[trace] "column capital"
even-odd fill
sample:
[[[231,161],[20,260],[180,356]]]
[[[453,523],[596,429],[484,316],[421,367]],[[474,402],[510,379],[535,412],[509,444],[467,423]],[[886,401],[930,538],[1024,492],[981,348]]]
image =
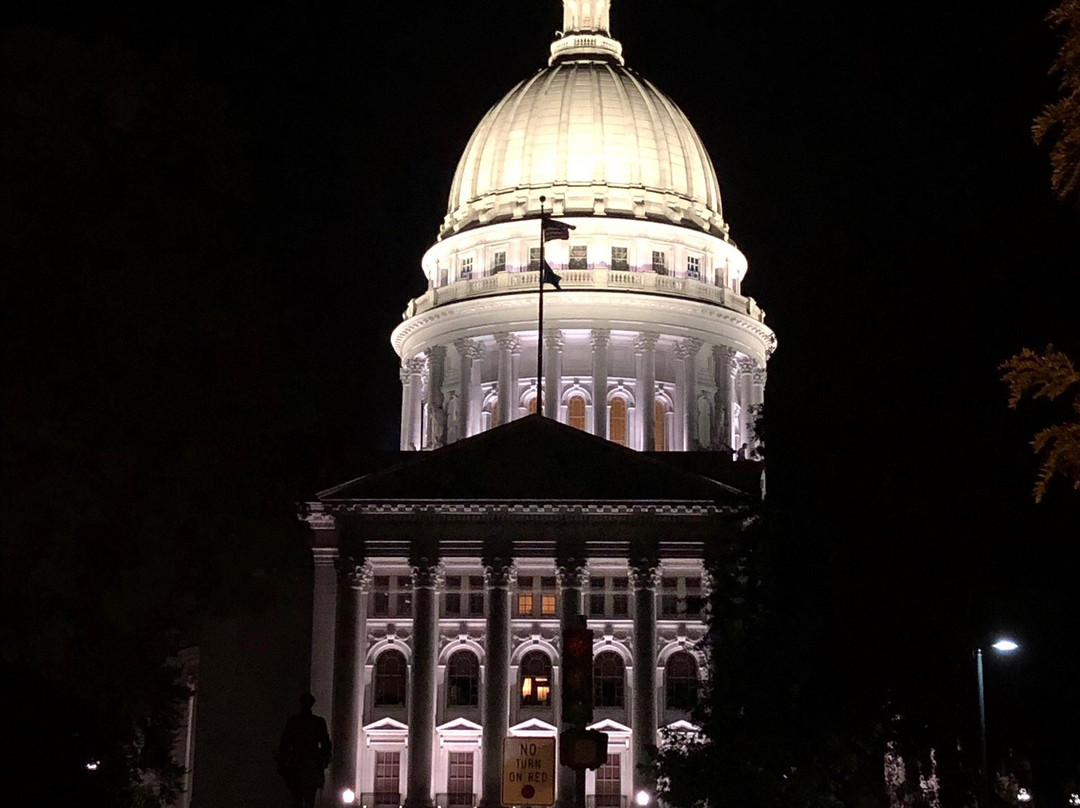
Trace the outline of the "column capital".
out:
[[[760,384],[765,385],[767,374],[766,368],[758,366],[754,368],[752,372],[753,378],[753,382],[756,384]]]
[[[441,587],[443,580],[443,566],[437,559],[430,559],[426,557],[417,557],[410,560],[414,588],[422,588],[435,589]]]
[[[655,347],[659,338],[659,333],[655,332],[641,332],[638,336],[635,342],[635,352],[640,354],[652,351]]]
[[[363,559],[350,556],[343,556],[336,559],[335,566],[343,584],[362,593],[368,592],[373,576],[373,570],[371,564]]]
[[[725,359],[729,361],[735,358],[737,352],[735,348],[724,345],[714,345],[712,348],[712,352],[715,359],[719,361]]]
[[[591,332],[591,345],[594,350],[607,347],[610,340],[610,329],[593,329]]]
[[[423,373],[426,365],[426,357],[422,356],[417,356],[407,361],[404,366],[411,375],[419,375]]]
[[[551,349],[560,349],[564,347],[565,341],[561,330],[553,328],[544,328],[544,343],[546,348]]]
[[[737,360],[738,369],[740,373],[747,374],[753,373],[754,369],[758,366],[754,359],[744,357],[744,358]]]
[[[588,575],[587,560],[579,558],[561,558],[556,560],[556,570],[560,587],[565,588],[578,588],[584,585]]]
[[[434,360],[439,361],[445,359],[446,353],[446,347],[442,345],[429,347],[425,352],[429,360]]]
[[[508,350],[514,353],[521,351],[521,341],[516,335],[508,332],[498,332],[493,335],[501,350]]]
[[[483,357],[483,346],[473,340],[462,338],[455,340],[454,344],[461,357],[471,360],[479,359]]]
[[[631,586],[635,590],[655,589],[659,582],[660,574],[660,563],[658,559],[649,557],[631,558],[629,564],[629,569]]]
[[[488,586],[494,588],[507,588],[513,585],[516,580],[516,567],[513,560],[499,557],[484,558],[484,571],[485,581]]]
[[[701,348],[704,344],[702,340],[694,338],[687,338],[676,343],[675,352],[677,358],[685,360],[690,359],[695,359]]]

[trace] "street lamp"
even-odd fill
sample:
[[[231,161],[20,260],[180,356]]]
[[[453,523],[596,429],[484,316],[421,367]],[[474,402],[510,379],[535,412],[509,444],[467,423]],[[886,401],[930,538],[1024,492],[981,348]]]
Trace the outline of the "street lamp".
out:
[[[980,797],[980,808],[989,808],[988,770],[987,757],[987,740],[985,707],[983,660],[983,653],[981,648],[977,648],[975,653],[980,727],[980,760],[981,764],[979,789]],[[1003,653],[1007,653],[1017,650],[1020,646],[1014,641],[1007,638],[1000,638],[992,644],[991,648]]]

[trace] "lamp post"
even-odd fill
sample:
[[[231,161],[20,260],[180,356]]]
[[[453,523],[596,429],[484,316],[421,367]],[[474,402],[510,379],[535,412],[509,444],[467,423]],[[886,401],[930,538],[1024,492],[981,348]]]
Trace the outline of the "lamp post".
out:
[[[980,730],[980,761],[979,802],[980,808],[989,808],[988,768],[987,759],[987,733],[986,728],[983,659],[983,653],[981,648],[977,648],[975,652]],[[993,649],[1003,653],[1007,653],[1017,650],[1020,646],[1015,642],[1006,638],[1000,638],[991,645]]]

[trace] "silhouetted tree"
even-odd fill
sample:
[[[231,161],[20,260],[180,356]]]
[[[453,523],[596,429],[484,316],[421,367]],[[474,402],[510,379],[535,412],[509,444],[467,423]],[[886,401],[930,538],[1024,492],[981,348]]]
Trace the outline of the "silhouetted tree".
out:
[[[1048,16],[1049,22],[1061,32],[1061,46],[1051,69],[1051,74],[1057,76],[1059,97],[1045,107],[1033,123],[1033,135],[1036,143],[1050,145],[1051,181],[1055,193],[1061,201],[1075,206],[1080,200],[1080,0],[1063,0]]]

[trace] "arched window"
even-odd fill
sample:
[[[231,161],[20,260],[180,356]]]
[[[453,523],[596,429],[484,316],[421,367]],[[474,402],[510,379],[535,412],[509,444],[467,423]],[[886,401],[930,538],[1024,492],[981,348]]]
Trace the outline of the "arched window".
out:
[[[537,400],[535,396],[529,400],[527,406],[527,410],[528,414],[536,414],[537,410]]]
[[[594,660],[593,674],[594,682],[594,706],[599,707],[624,707],[625,673],[624,664],[620,656],[615,652],[607,651],[599,654]]]
[[[477,706],[479,689],[479,662],[475,654],[466,650],[461,650],[452,654],[447,665],[447,706]]]
[[[664,451],[666,447],[665,442],[666,420],[665,422],[665,408],[662,402],[656,400],[654,408],[655,451]]]
[[[546,654],[541,651],[530,651],[523,658],[520,665],[521,699],[521,706],[537,706],[546,707],[551,705],[551,686],[552,668],[550,660]]]
[[[665,703],[667,709],[690,711],[697,705],[699,689],[697,662],[691,654],[680,650],[670,656],[665,666]]]
[[[581,430],[586,430],[586,405],[585,398],[580,395],[575,395],[570,397],[568,404],[568,425]]]
[[[622,446],[627,446],[627,407],[626,400],[620,397],[616,397],[611,400],[609,407],[609,439]]]
[[[402,706],[406,705],[407,681],[407,664],[404,656],[399,650],[387,650],[379,655],[375,663],[374,680],[374,706]]]

